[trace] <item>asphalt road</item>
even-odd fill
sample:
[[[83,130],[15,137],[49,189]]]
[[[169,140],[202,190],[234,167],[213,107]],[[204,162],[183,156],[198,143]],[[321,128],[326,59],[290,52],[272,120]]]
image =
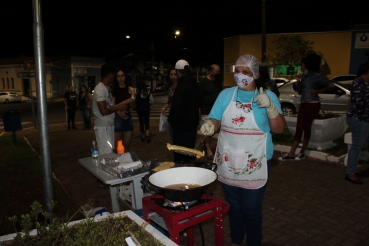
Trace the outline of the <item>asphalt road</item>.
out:
[[[31,101],[27,101],[19,103],[0,104],[0,112],[4,113],[11,110],[16,110],[20,112],[22,127],[24,129],[36,126],[38,128],[38,120],[37,109],[38,107],[37,102],[35,99],[34,104],[35,117],[33,116],[32,109],[32,105]],[[63,99],[61,98],[51,101],[47,101],[47,117],[49,125],[54,124],[66,123],[66,115],[64,107]],[[157,95],[154,94],[154,103],[151,109],[151,119],[158,119],[160,115],[161,110],[167,100],[167,96],[162,93]],[[76,123],[81,122],[82,124],[82,118],[78,110],[75,119]],[[0,122],[0,131],[4,129],[3,122],[3,117],[1,117]],[[134,113],[132,118],[137,119],[136,113]]]

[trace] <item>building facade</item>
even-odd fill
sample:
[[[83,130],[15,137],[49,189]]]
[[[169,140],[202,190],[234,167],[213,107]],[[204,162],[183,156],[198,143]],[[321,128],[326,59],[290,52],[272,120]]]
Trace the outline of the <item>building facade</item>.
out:
[[[322,52],[324,60],[322,69],[324,74],[329,78],[337,75],[348,74],[356,74],[359,65],[366,62],[369,59],[365,52],[369,50],[369,30],[368,26],[355,27],[353,31],[306,33],[266,34],[266,52],[267,56],[275,53],[273,42],[278,36],[291,34],[298,35],[304,40],[308,40],[314,42],[313,49],[318,52]],[[238,57],[244,54],[253,54],[260,62],[262,59],[262,35],[241,35],[224,39],[224,86],[234,86],[233,66]],[[288,77],[285,68],[283,71],[282,66],[271,65],[270,73],[271,77]]]

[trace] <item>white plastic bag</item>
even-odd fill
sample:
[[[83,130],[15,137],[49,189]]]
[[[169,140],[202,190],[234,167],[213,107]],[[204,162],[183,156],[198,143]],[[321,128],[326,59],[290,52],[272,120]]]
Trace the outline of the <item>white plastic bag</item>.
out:
[[[162,114],[160,114],[159,130],[159,132],[163,132],[168,130],[168,128],[166,122],[166,116]]]

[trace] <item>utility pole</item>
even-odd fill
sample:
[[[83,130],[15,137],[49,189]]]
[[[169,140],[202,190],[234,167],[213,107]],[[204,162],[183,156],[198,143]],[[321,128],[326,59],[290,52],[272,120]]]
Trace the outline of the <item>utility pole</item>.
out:
[[[43,167],[43,183],[44,187],[46,211],[50,214],[50,219],[54,218],[54,208],[49,206],[50,202],[54,200],[53,185],[50,154],[49,147],[48,121],[47,114],[47,109],[46,92],[44,64],[45,64],[44,57],[44,37],[43,28],[41,20],[41,0],[32,0],[33,12],[33,41],[35,61],[35,69],[36,87],[37,93],[39,133],[40,145],[40,149],[41,159]]]
[[[266,62],[266,0],[262,0],[262,62],[264,66]]]

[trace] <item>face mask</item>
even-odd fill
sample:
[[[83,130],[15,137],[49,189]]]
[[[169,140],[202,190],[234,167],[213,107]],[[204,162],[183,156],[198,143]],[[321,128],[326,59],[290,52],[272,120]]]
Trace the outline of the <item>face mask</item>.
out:
[[[245,88],[246,88],[252,84],[254,80],[254,78],[243,74],[241,73],[236,73],[235,75],[234,73],[234,78],[238,87],[242,89]]]

